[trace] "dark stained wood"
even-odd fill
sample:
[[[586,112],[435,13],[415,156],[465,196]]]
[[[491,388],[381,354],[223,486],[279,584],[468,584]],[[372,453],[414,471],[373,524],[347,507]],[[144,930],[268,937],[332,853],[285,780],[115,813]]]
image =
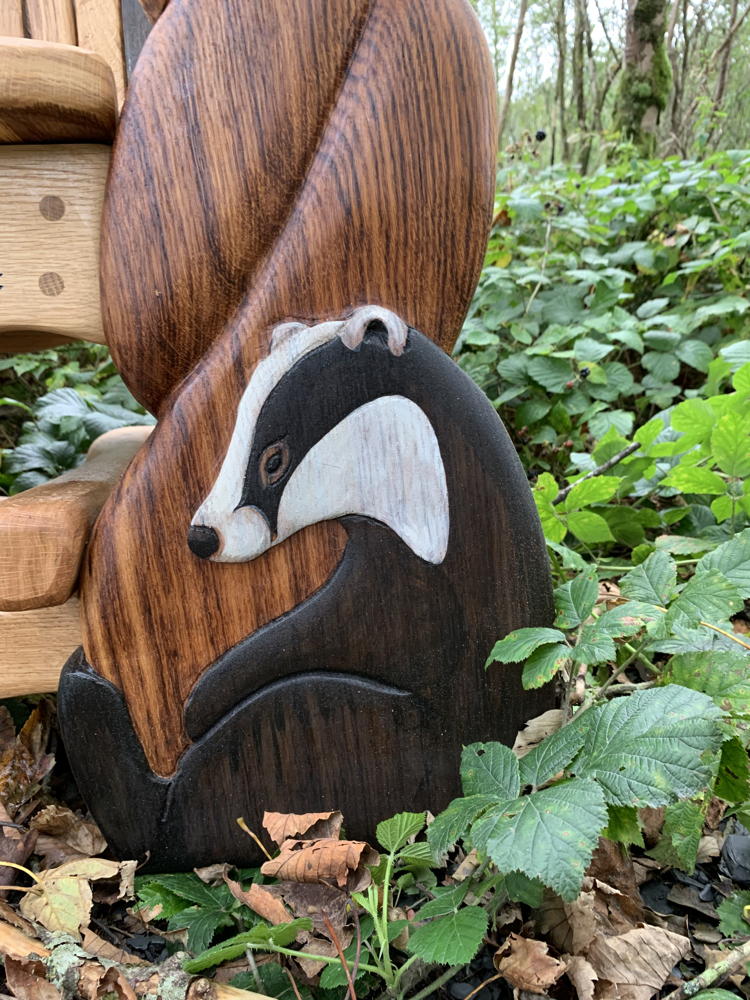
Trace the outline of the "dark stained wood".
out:
[[[187,526],[215,477],[229,440],[237,404],[274,324],[289,317],[313,321],[342,316],[362,302],[385,304],[449,349],[457,336],[481,267],[494,194],[495,112],[491,66],[480,27],[466,0],[184,0],[167,8],[150,35],[130,84],[115,148],[104,218],[102,280],[106,337],[128,386],[161,417],[157,430],[102,513],[93,535],[84,576],[84,645],[88,659],[103,676],[122,689],[149,763],[161,775],[171,774],[188,743],[181,708],[196,680],[223,652],[297,605],[326,582],[341,558],[347,534],[337,523],[314,525],[250,564],[218,565],[196,559],[185,543]]]
[[[192,742],[170,781],[152,773],[131,723],[124,699],[116,687],[93,672],[80,653],[69,663],[59,689],[63,735],[81,788],[111,844],[122,855],[143,857],[149,849],[151,867],[173,870],[221,860],[247,865],[258,861],[256,845],[233,822],[240,814],[257,830],[264,809],[298,812],[335,808],[343,810],[350,837],[370,838],[379,819],[401,810],[439,809],[457,793],[461,746],[479,740],[512,740],[526,719],[550,706],[551,691],[522,692],[518,667],[483,666],[494,641],[514,628],[550,622],[553,612],[544,540],[523,469],[496,412],[477,386],[433,343],[412,330],[402,356],[394,356],[376,327],[356,352],[336,340],[301,359],[268,398],[257,431],[273,439],[284,426],[293,463],[278,489],[293,481],[293,468],[342,417],[375,400],[403,397],[418,405],[437,437],[448,488],[450,527],[446,557],[436,565],[418,557],[395,532],[366,517],[343,518],[349,542],[335,573],[316,594],[234,646],[204,672],[190,695],[185,715]],[[272,520],[273,483],[256,503]]]

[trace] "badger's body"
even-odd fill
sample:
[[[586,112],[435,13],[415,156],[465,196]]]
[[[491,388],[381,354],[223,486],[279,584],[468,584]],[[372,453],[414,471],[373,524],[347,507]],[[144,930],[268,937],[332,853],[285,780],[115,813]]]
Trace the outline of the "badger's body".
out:
[[[172,779],[158,778],[149,770],[120,692],[93,671],[79,651],[66,668],[60,689],[66,741],[84,794],[103,783],[111,787],[110,806],[98,817],[111,844],[125,854],[151,855],[152,866],[173,869],[222,859],[244,864],[256,860],[256,848],[234,823],[240,814],[257,829],[263,809],[302,812],[339,807],[353,836],[371,836],[378,821],[400,810],[439,809],[457,792],[460,746],[478,740],[511,740],[526,720],[550,704],[549,692],[522,693],[517,668],[483,668],[493,642],[514,628],[548,623],[552,614],[546,555],[536,512],[520,462],[493,408],[472,381],[434,344],[382,310],[360,310],[347,322],[310,328],[288,325],[277,332],[268,362],[261,362],[249,383],[221,471],[193,519],[188,538],[197,557],[228,561],[250,559],[307,524],[333,516],[342,520],[350,536],[342,561],[322,589],[290,612],[247,637],[204,671],[185,707],[185,727],[192,741]],[[80,763],[91,741],[70,724],[83,701],[86,719],[102,719],[99,761]],[[217,800],[214,787],[232,792]]]

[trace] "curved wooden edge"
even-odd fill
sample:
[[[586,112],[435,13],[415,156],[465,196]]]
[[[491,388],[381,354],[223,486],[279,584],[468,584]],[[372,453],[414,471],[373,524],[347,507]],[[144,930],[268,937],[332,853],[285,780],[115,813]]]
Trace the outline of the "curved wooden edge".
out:
[[[115,84],[111,69],[104,59],[95,53],[69,45],[20,38],[2,37],[0,41],[0,143],[25,143],[59,141],[97,142],[112,143],[117,121],[117,101]]]
[[[116,87],[118,107],[122,105],[125,96],[126,82],[123,37],[123,26],[119,0],[74,0],[78,45],[82,48],[91,50],[103,57],[112,70]]]
[[[152,23],[155,23],[161,15],[169,3],[169,0],[140,0],[140,4]]]
[[[0,698],[6,698],[57,691],[60,673],[67,659],[81,643],[80,608],[78,598],[74,597],[61,606],[18,612],[0,612]]]
[[[93,523],[124,469],[152,431],[150,425],[117,429],[104,434],[93,443],[83,464],[50,482],[3,501],[0,505],[0,611],[17,612],[59,605],[68,600],[76,586],[82,557]]]

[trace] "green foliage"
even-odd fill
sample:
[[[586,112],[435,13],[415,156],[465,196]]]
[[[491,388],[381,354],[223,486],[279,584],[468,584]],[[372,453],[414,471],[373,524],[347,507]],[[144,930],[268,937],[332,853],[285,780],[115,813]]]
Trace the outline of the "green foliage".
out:
[[[719,929],[726,938],[735,936],[746,937],[750,932],[750,924],[745,915],[746,907],[750,906],[750,890],[743,890],[734,893],[722,901],[717,907],[717,911],[720,917]]]

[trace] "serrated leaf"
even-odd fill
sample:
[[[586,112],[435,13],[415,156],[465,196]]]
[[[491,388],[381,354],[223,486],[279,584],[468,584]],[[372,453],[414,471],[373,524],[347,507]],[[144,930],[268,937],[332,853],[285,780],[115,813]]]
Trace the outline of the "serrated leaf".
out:
[[[695,571],[697,575],[710,570],[715,570],[723,574],[739,591],[743,598],[750,598],[750,528],[742,532],[712,551],[703,556],[698,563]]]
[[[738,589],[722,574],[716,570],[709,570],[691,578],[671,605],[664,620],[665,630],[678,621],[683,625],[690,625],[701,621],[718,622],[727,620],[730,615],[744,608],[744,602]]]
[[[494,807],[472,825],[471,840],[481,850],[486,852],[501,872],[520,870],[529,877],[538,879],[568,901],[579,894],[585,871],[607,820],[607,811],[602,791],[595,782],[584,778],[571,780],[530,794],[507,804]]]
[[[545,644],[559,642],[565,638],[562,632],[556,629],[541,628],[526,628],[515,630],[495,644],[486,662],[485,667],[494,662],[509,663],[520,662],[536,649]]]
[[[461,757],[460,775],[464,796],[490,795],[500,799],[511,799],[516,797],[520,790],[519,769],[518,760],[510,748],[502,744],[494,743],[474,743],[464,748]]]
[[[205,951],[201,954],[183,963],[183,969],[192,975],[243,955],[248,947],[261,947],[270,943],[284,947],[290,945],[297,937],[302,930],[312,930],[312,919],[302,918],[272,927],[264,923],[260,923],[250,930],[235,936]]]
[[[168,923],[169,931],[182,930],[187,930],[187,949],[195,954],[205,951],[210,945],[216,933],[221,928],[235,925],[232,917],[225,911],[194,906],[183,910],[171,917]]]
[[[595,503],[602,503],[612,498],[622,480],[618,477],[600,475],[575,483],[565,500],[564,505],[566,511],[571,512]]]
[[[594,607],[598,594],[598,581],[595,573],[588,571],[578,575],[555,590],[554,595],[557,614],[556,622],[561,628],[570,629],[576,628],[589,617]]]
[[[175,914],[181,912],[186,908],[185,899],[158,885],[150,884],[147,877],[136,878],[136,887],[138,902],[138,908],[159,908],[159,912],[155,914],[154,919],[168,919]]]
[[[597,630],[613,638],[617,638],[632,635],[641,630],[648,621],[660,618],[662,613],[654,606],[638,601],[630,601],[604,612],[595,622]]]
[[[417,919],[421,920],[444,915],[454,912],[459,908],[466,896],[470,887],[470,880],[449,888],[437,887],[435,891],[435,898],[424,904],[417,913]]]
[[[605,519],[600,515],[588,510],[571,512],[566,517],[566,524],[571,533],[582,542],[589,544],[615,540]]]
[[[636,808],[631,806],[620,806],[608,805],[608,824],[602,836],[616,843],[620,843],[627,847],[634,844],[642,848],[644,844]]]
[[[745,937],[750,935],[750,923],[744,917],[745,908],[750,906],[750,890],[742,890],[734,893],[722,901],[716,908],[720,918],[719,930],[727,937]]]
[[[586,710],[573,724],[584,730],[584,744],[572,768],[574,774],[595,779],[602,787],[609,803],[616,805],[658,806],[696,795],[711,777],[711,768],[701,760],[704,752],[718,749],[723,738],[718,722],[721,716],[720,709],[705,695],[673,684],[660,688],[636,692],[625,698],[616,699],[603,707]]]
[[[707,694],[723,710],[737,716],[750,716],[750,656],[741,652],[725,651],[712,651],[683,653],[673,657],[669,665],[669,679],[675,683]]]
[[[621,592],[625,597],[657,606],[666,605],[675,591],[677,568],[673,559],[665,552],[655,551],[640,564],[620,579],[619,584]]]
[[[531,654],[525,661],[522,674],[522,685],[527,690],[535,689],[549,682],[557,673],[560,663],[570,654],[570,647],[563,643],[541,646]]]
[[[405,845],[411,837],[415,836],[424,828],[426,820],[424,812],[418,813],[402,812],[379,824],[376,829],[376,837],[379,844],[389,852],[395,852]]]
[[[740,478],[750,475],[750,422],[746,416],[741,416],[736,413],[727,413],[719,419],[711,435],[711,449],[714,460],[727,475]]]
[[[404,866],[415,868],[425,868],[430,866],[432,862],[432,853],[428,843],[420,841],[412,844],[408,844],[399,851],[399,863]]]
[[[462,965],[471,961],[481,946],[487,929],[489,917],[482,907],[474,906],[463,908],[457,912],[439,917],[412,931],[409,941],[409,951],[426,962],[433,962],[446,965]]]
[[[599,663],[613,660],[616,654],[614,641],[607,632],[598,628],[597,624],[588,624],[581,629],[580,638],[573,648],[570,655],[574,663],[593,665]]]
[[[747,751],[738,737],[734,736],[723,744],[717,778],[714,788],[714,794],[725,801],[734,804],[745,802],[750,798],[750,764]]]
[[[684,492],[694,494],[720,495],[726,492],[726,483],[717,473],[705,468],[678,465],[663,479],[663,484]]]
[[[174,874],[162,874],[143,877],[151,888],[161,887],[189,902],[209,908],[230,904],[233,897],[225,885],[211,887],[205,883],[193,873],[178,873]],[[140,893],[140,883],[138,889]]]
[[[564,726],[544,739],[519,760],[519,769],[521,785],[540,786],[552,778],[572,761],[583,743],[583,733],[575,727]]]
[[[428,828],[427,837],[434,859],[437,861],[455,845],[459,839],[463,838],[474,819],[491,806],[497,804],[497,799],[490,795],[477,795],[470,797],[453,800],[445,810],[439,814]]]
[[[704,817],[699,805],[690,801],[682,801],[668,806],[665,812],[665,821],[659,841],[655,848],[648,852],[651,857],[665,865],[676,867],[690,874],[694,873],[697,857],[697,853],[702,832]]]

